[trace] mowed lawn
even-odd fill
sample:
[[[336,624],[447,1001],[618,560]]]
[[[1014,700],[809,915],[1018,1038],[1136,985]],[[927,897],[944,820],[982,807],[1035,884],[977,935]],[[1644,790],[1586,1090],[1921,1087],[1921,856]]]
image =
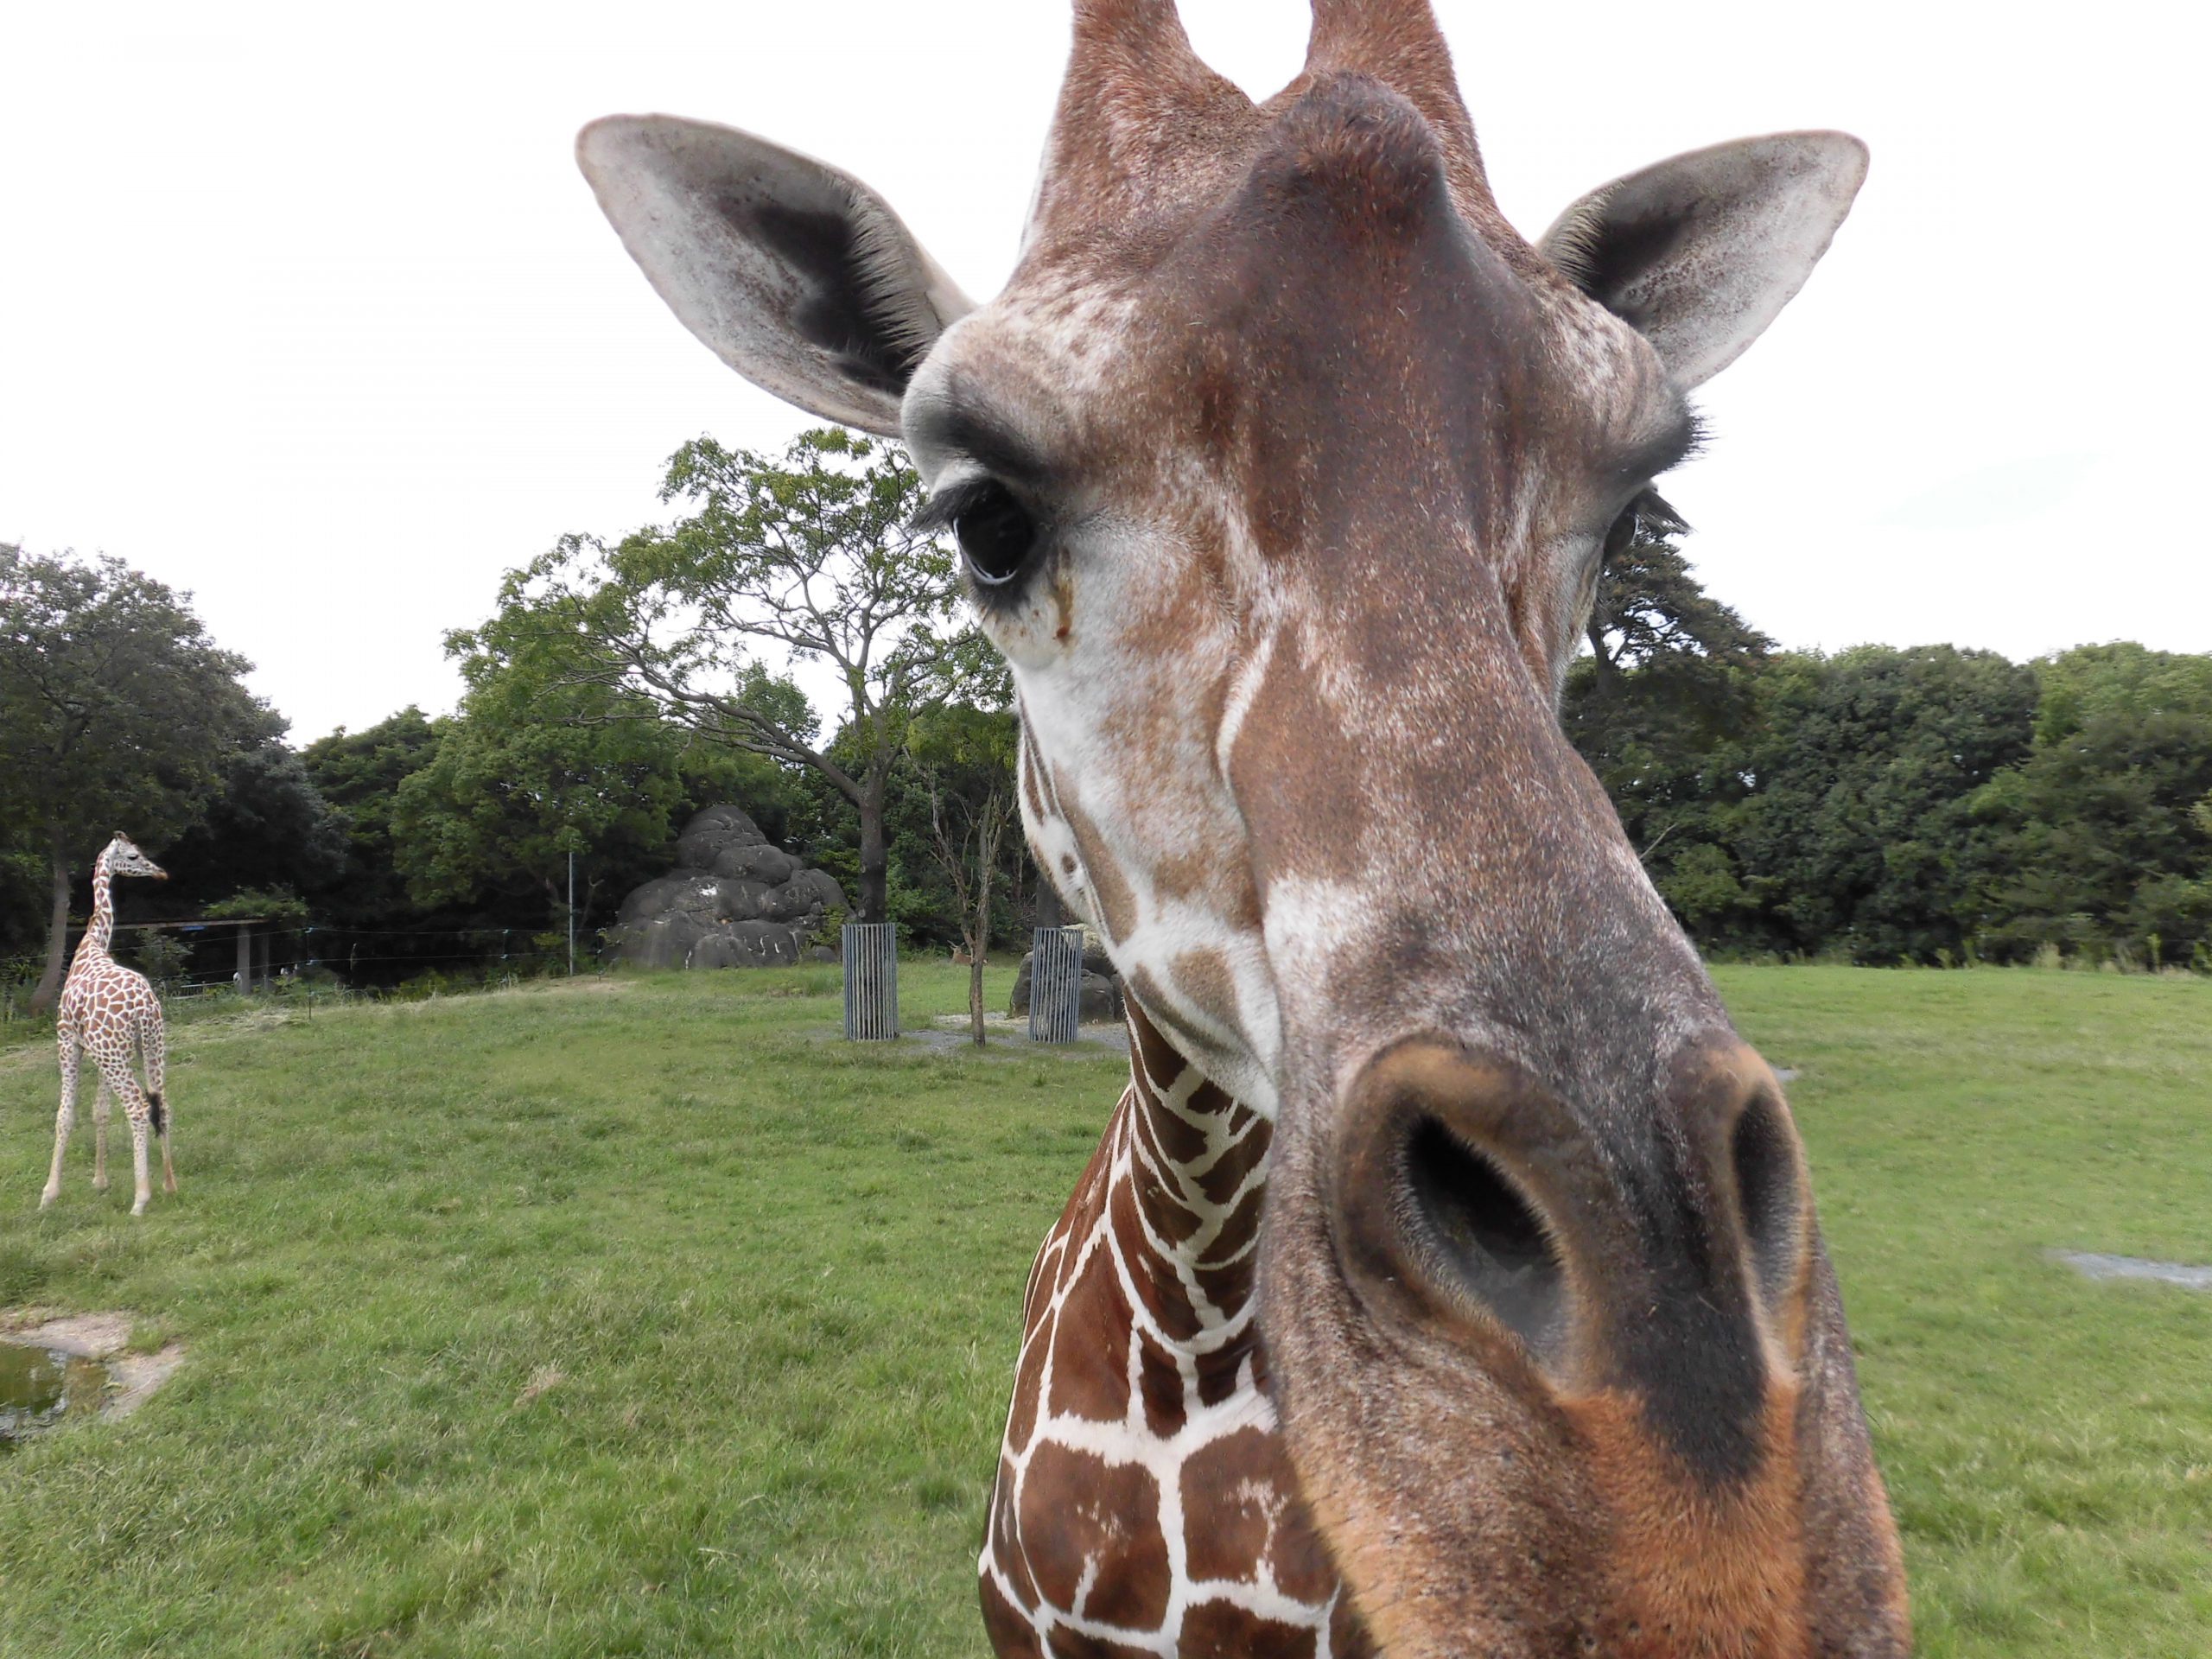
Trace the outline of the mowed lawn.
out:
[[[186,1369],[132,1421],[79,1424],[0,1457],[0,1655],[970,1655],[983,1650],[971,1576],[1028,1265],[1118,1092],[1119,1064],[1101,1055],[849,1047],[836,1039],[834,969],[594,981],[411,1005],[254,1014],[181,1029],[171,1059],[183,1193],[131,1223],[127,1177],[96,1198],[84,1126],[60,1204],[38,1216],[56,1082],[48,1050],[0,1051],[0,1306],[124,1310],[189,1347]],[[1905,1535],[1923,1653],[2187,1657],[2212,1653],[2212,1296],[2153,1285],[2090,1286],[2044,1257],[2056,1246],[2212,1263],[2212,983],[2084,975],[1737,969],[1719,976],[1745,1032],[1800,1078],[1791,1086],[1860,1350],[1869,1406]],[[963,972],[906,967],[908,1023],[963,1006]]]

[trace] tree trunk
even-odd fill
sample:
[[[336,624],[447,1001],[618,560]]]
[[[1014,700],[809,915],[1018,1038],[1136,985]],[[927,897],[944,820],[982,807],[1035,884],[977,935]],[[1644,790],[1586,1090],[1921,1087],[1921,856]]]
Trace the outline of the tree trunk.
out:
[[[50,864],[52,885],[52,910],[47,962],[43,974],[30,998],[29,1007],[32,1013],[43,1013],[51,1008],[58,998],[62,983],[66,955],[68,913],[71,889],[70,873],[60,833],[57,828],[51,835]]]
[[[1598,617],[1593,613],[1585,633],[1592,648],[1596,675],[1600,693],[1610,693],[1616,686],[1620,677],[1619,671],[1605,642],[1604,630]]]
[[[854,919],[867,925],[887,921],[887,851],[885,828],[885,780],[872,769],[857,803],[861,835],[858,914]]]
[[[999,800],[995,793],[987,799],[976,832],[977,861],[976,899],[969,952],[970,963],[969,1005],[974,1043],[980,1047],[986,1044],[983,1001],[983,964],[989,938],[989,903],[991,886],[1001,830]]]

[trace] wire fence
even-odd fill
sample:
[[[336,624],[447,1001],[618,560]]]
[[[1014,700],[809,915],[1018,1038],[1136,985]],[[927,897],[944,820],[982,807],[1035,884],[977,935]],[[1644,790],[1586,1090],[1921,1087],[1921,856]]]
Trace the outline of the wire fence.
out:
[[[561,970],[568,965],[566,935],[550,929],[467,927],[356,928],[327,924],[274,924],[258,918],[117,924],[114,955],[152,980],[166,1003],[235,994],[283,993],[300,988],[327,1001],[411,999],[422,980],[429,995],[476,983],[506,983]],[[0,1027],[51,1026],[51,1009],[33,1013],[29,1002],[48,964],[42,954],[0,958]],[[65,949],[73,952],[85,925],[73,922]],[[588,973],[601,969],[588,956],[577,963]]]

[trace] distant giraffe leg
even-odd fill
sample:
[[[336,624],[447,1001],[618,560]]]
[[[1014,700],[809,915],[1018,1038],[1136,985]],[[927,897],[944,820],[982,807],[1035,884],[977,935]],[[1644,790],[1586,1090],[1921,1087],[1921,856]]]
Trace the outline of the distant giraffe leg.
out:
[[[66,1026],[56,1033],[62,1084],[56,1119],[55,1140],[50,1174],[39,1202],[41,1210],[52,1205],[59,1193],[65,1151],[73,1122],[79,1071],[79,1050],[74,1026]]]
[[[170,1133],[173,1123],[173,1106],[167,1097],[165,1078],[165,1031],[162,1015],[157,1003],[141,1014],[139,1028],[140,1050],[149,1100],[156,1114],[161,1145],[165,1192],[175,1194],[178,1190],[171,1157]]]
[[[92,1111],[95,1131],[95,1163],[93,1185],[96,1192],[105,1192],[110,1185],[106,1166],[107,1152],[107,1127],[111,1112],[111,1092],[103,1077],[99,1081]]]
[[[107,1084],[122,1103],[130,1124],[133,1149],[134,1199],[131,1213],[134,1217],[143,1215],[151,1200],[148,1155],[151,1112],[148,1102],[130,1066],[127,1052],[118,1056],[96,1055]]]

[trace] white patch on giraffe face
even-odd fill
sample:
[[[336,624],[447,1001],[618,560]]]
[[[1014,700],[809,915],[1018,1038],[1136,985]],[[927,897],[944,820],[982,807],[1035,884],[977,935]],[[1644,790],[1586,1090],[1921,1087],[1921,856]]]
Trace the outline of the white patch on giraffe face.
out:
[[[1246,839],[1226,782],[1213,762],[1218,733],[1204,721],[1203,709],[1222,703],[1204,671],[1176,674],[1181,664],[1156,664],[1141,685],[1085,672],[1086,643],[1078,637],[1056,669],[1015,668],[1026,717],[1036,741],[1043,813],[1024,791],[1024,822],[1038,858],[1103,939],[1125,981],[1157,1014],[1174,1043],[1227,1090],[1265,1114],[1274,1112],[1280,1033],[1265,947],[1249,896]],[[1160,682],[1173,674],[1184,681],[1180,696]]]

